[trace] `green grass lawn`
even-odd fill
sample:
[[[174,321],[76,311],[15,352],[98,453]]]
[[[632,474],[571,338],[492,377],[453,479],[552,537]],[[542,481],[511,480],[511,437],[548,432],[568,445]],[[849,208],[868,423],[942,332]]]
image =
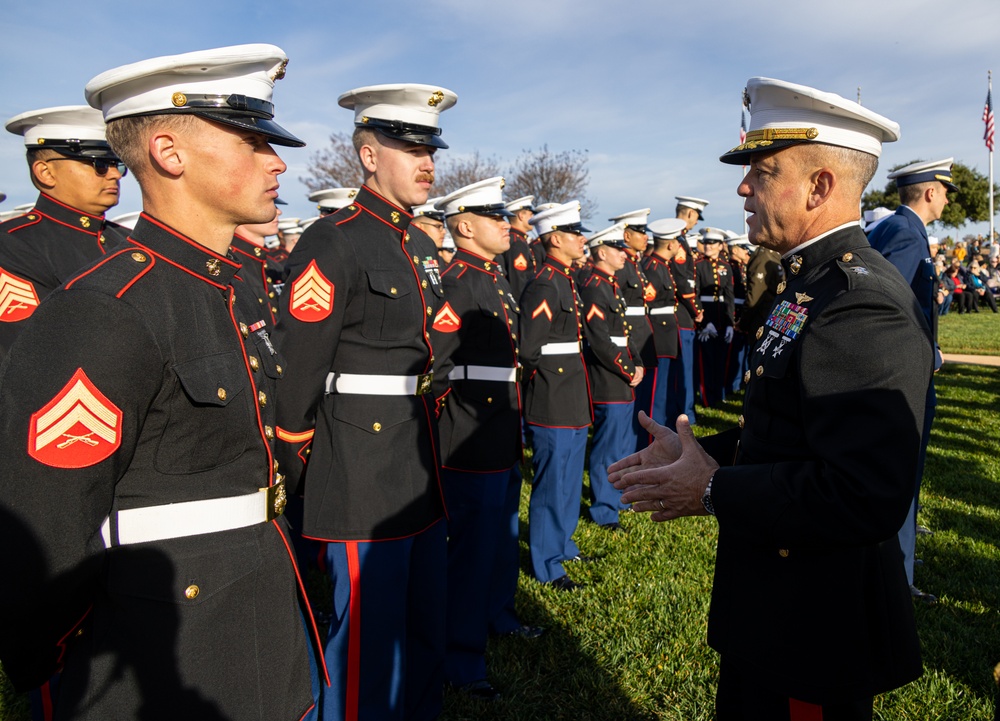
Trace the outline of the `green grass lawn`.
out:
[[[1000,315],[992,313],[988,308],[982,308],[978,314],[959,314],[952,312],[939,318],[938,339],[941,348],[944,353],[981,355],[1000,355]]]
[[[511,719],[522,721],[659,719],[688,721],[711,720],[719,659],[705,643],[707,610],[712,579],[717,529],[714,519],[699,517],[655,525],[645,515],[623,514],[628,535],[612,535],[582,520],[576,537],[583,553],[601,557],[596,563],[572,566],[571,576],[590,585],[575,593],[560,593],[542,587],[522,574],[517,605],[523,622],[545,626],[548,631],[537,640],[501,639],[491,645],[488,661],[492,679],[505,695],[487,706],[452,693],[446,697],[444,719]],[[997,429],[1000,405],[1000,368],[948,364],[937,376],[939,402],[925,473],[920,521],[937,532],[918,540],[917,553],[926,563],[917,570],[917,585],[942,599],[936,606],[917,605],[916,616],[924,654],[925,674],[918,681],[877,699],[875,717],[883,721],[992,720],[996,692],[991,671],[1000,660],[1000,439]],[[1000,352],[1000,317],[983,314],[942,318],[942,346],[946,353]],[[702,412],[697,430],[699,436],[731,426],[739,412],[739,398],[719,409]],[[0,680],[0,721],[27,719],[23,703]],[[522,562],[527,568],[526,521],[527,485],[522,496]]]

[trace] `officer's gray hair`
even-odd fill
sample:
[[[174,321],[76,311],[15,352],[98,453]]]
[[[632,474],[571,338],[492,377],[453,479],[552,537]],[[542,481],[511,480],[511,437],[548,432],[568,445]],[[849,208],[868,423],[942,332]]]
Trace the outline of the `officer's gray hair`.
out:
[[[800,145],[814,151],[810,158],[818,165],[833,165],[838,172],[840,180],[854,185],[859,198],[877,171],[878,165],[878,158],[871,154],[858,150],[819,143],[807,145]]]

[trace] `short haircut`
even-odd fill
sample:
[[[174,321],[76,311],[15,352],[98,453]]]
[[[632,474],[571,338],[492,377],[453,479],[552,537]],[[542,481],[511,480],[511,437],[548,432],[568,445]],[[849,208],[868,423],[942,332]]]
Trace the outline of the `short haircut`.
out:
[[[26,158],[29,169],[29,175],[33,186],[42,193],[46,190],[38,182],[34,173],[33,168],[34,164],[39,161],[44,161],[62,155],[52,148],[31,148],[26,150]]]
[[[539,236],[539,239],[543,247],[547,251],[552,248],[552,241],[554,237],[556,231],[550,231]]]
[[[457,232],[457,228],[461,214],[457,214],[446,218],[444,222],[450,234],[455,238],[460,237]],[[414,218],[415,221],[418,218]]]
[[[379,136],[377,131],[369,127],[356,127],[352,136],[352,141],[355,151],[360,154],[361,148],[365,145],[379,145]]]
[[[911,205],[918,202],[921,198],[925,190],[930,187],[933,181],[930,181],[898,187],[898,193],[901,203],[905,205]]]
[[[194,116],[190,114],[167,114],[163,115],[134,116],[114,119],[106,123],[106,136],[109,144],[115,153],[140,182],[147,172],[148,158],[147,139],[153,131],[164,127],[179,130],[190,127],[194,120]]]
[[[814,162],[818,165],[833,165],[838,172],[840,179],[852,184],[859,198],[877,171],[878,165],[878,158],[872,154],[850,148],[819,143],[805,146],[813,151],[809,156],[810,161]]]

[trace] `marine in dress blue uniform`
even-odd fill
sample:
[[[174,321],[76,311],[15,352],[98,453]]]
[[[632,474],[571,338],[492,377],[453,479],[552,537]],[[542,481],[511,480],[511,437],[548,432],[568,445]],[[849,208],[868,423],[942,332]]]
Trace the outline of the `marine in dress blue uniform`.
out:
[[[619,512],[625,508],[620,501],[620,492],[607,482],[607,466],[636,447],[633,426],[635,398],[634,387],[642,381],[644,372],[639,348],[630,329],[628,306],[617,275],[628,264],[624,222],[620,222],[595,234],[588,242],[592,260],[591,271],[579,290],[583,306],[585,345],[584,353],[594,418],[592,443],[589,458],[591,502],[589,513],[591,520],[604,528],[620,529]]]
[[[679,424],[680,436],[656,427],[657,444],[612,467],[612,479],[629,490],[622,498],[661,521],[688,515],[715,514],[720,528],[708,632],[708,643],[722,655],[716,714],[719,719],[871,719],[874,695],[905,684],[922,674],[919,645],[896,533],[911,500],[927,382],[934,356],[928,330],[909,288],[887,261],[869,246],[857,222],[859,199],[885,141],[898,139],[898,124],[839,96],[777,80],[754,78],[747,84],[753,122],[745,143],[722,157],[723,162],[751,166],[738,191],[745,199],[751,241],[781,251],[788,276],[767,319],[756,335],[740,427],[697,441],[686,424]],[[774,198],[812,192],[820,202],[768,214]]]
[[[282,517],[283,485],[272,459],[274,396],[284,365],[264,329],[261,308],[236,277],[240,265],[224,254],[238,222],[261,222],[274,212],[272,187],[285,167],[268,144],[303,145],[271,120],[270,88],[287,59],[278,47],[253,44],[149,60],[100,74],[86,86],[89,103],[102,107],[112,136],[120,129],[118,152],[134,158],[140,185],[157,184],[129,241],[68,281],[41,304],[13,346],[0,379],[0,442],[8,469],[1,479],[4,547],[19,549],[4,559],[4,573],[18,578],[18,593],[4,595],[0,652],[6,672],[20,689],[43,682],[58,664],[63,670],[53,709],[55,719],[161,718],[302,718],[313,704],[314,684],[304,618],[312,626]],[[239,149],[250,132],[260,141],[252,152],[215,156],[222,170],[240,173],[247,181],[238,200],[213,200],[180,179],[199,162],[188,157],[179,169],[145,132],[130,125],[132,114],[194,114],[187,125],[163,124],[179,142],[210,142]],[[199,100],[234,94],[244,99],[243,109],[200,105]],[[227,220],[191,224],[188,210]],[[201,70],[197,76],[179,71],[193,65]],[[193,227],[188,236],[169,223]]]
[[[677,316],[679,306],[676,289],[670,269],[670,262],[675,254],[678,243],[677,239],[685,227],[685,220],[668,218],[655,221],[647,226],[654,241],[653,251],[644,259],[644,269],[652,289],[652,299],[649,303],[649,316],[652,327],[657,360],[653,387],[650,417],[662,425],[666,425],[671,391],[672,367],[678,356],[680,343]],[[652,440],[643,428],[642,432],[646,437],[646,446]],[[647,368],[645,372],[648,377],[652,369]]]
[[[522,453],[518,350],[518,305],[496,259],[510,243],[508,216],[502,197],[503,178],[495,177],[459,189],[438,201],[459,251],[442,276],[446,302],[436,314],[430,335],[436,356],[435,395],[438,399],[442,463],[442,483],[448,510],[448,572],[445,677],[448,683],[480,698],[493,698],[498,694],[487,679],[485,655],[491,612],[491,596],[495,574],[502,569],[512,540],[504,531],[510,524],[506,501],[512,469],[520,462]]]
[[[7,131],[24,137],[31,180],[40,193],[34,205],[24,214],[0,224],[0,361],[4,356],[25,322],[47,295],[85,266],[102,257],[126,239],[129,230],[105,219],[105,212],[118,203],[120,178],[128,172],[106,141],[104,121],[100,111],[88,106],[63,106],[31,111],[17,115],[6,123]]]
[[[429,329],[441,304],[441,280],[436,248],[428,236],[412,225],[408,209],[425,201],[433,176],[435,149],[443,147],[437,115],[457,102],[453,92],[435,86],[397,84],[360,88],[341,95],[339,103],[355,111],[355,131],[366,181],[349,206],[309,227],[286,262],[286,288],[282,291],[277,339],[289,362],[285,391],[278,401],[279,462],[298,493],[304,483],[304,536],[327,542],[327,563],[333,582],[333,613],[326,650],[332,685],[322,701],[324,717],[358,719],[431,719],[440,713],[444,654],[446,526],[440,482],[434,398],[431,389],[434,358]]]
[[[579,557],[579,550],[572,538],[578,521],[588,429],[593,419],[585,365],[582,353],[582,321],[579,298],[571,264],[583,256],[585,240],[577,200],[535,214],[532,221],[547,252],[546,260],[533,281],[527,285],[521,300],[521,356],[525,377],[524,417],[532,431],[534,476],[529,511],[529,545],[535,578],[560,590],[573,590],[580,585],[568,578],[563,563]]]
[[[696,290],[703,312],[703,318],[698,328],[696,354],[701,400],[705,407],[717,406],[724,398],[724,388],[726,360],[734,333],[734,308],[733,279],[728,262],[720,256],[725,235],[721,230],[710,228],[703,233],[704,256],[695,264]]]
[[[534,278],[538,268],[535,256],[532,252],[528,234],[531,228],[530,221],[534,213],[532,205],[535,196],[526,196],[507,203],[506,208],[512,215],[510,222],[510,248],[498,257],[516,298],[520,299],[520,296],[528,282]]]
[[[958,189],[952,182],[951,169],[953,157],[942,160],[911,164],[889,174],[889,179],[895,179],[902,203],[895,213],[881,221],[867,236],[871,245],[893,264],[910,286],[932,333],[936,348],[938,312],[936,300],[938,280],[930,250],[926,225],[940,218],[943,209],[948,202],[947,193]],[[913,596],[927,602],[937,601],[935,597],[918,589],[914,584],[914,567],[916,528],[916,512],[931,426],[936,411],[936,392],[932,375],[927,394],[927,409],[918,460],[915,492],[908,516],[900,530],[899,538],[904,557],[904,566]],[[940,352],[937,348],[935,370],[941,366]]]
[[[742,388],[742,377],[746,370],[747,354],[747,338],[741,327],[741,321],[746,302],[747,263],[749,259],[748,241],[746,236],[727,231],[727,245],[729,253],[729,263],[733,284],[734,320],[734,331],[732,340],[729,345],[726,359],[724,392],[736,393]]]

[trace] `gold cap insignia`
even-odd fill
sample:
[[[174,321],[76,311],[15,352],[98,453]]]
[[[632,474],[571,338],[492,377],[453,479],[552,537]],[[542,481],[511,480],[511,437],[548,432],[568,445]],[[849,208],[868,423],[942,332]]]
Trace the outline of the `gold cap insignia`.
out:
[[[172,95],[171,100],[172,104],[176,107],[184,107],[187,103],[187,98],[185,94],[180,92],[176,92]]]
[[[354,198],[357,193],[357,191],[353,190],[351,190],[348,195],[349,198]]]
[[[45,142],[45,138],[40,138],[35,142],[39,145],[44,145],[46,141]]]
[[[428,100],[427,103],[430,107],[435,107],[441,103],[444,99],[444,94],[439,90],[434,92]]]
[[[270,77],[273,82],[284,78],[285,77],[288,60],[286,59],[278,66]]]

